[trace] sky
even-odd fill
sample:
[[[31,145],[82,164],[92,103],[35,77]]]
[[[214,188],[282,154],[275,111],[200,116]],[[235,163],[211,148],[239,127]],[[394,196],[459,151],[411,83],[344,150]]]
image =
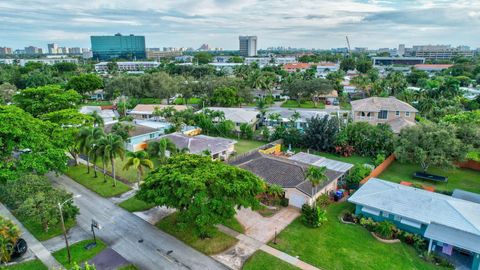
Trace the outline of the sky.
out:
[[[213,47],[238,50],[238,35],[258,35],[258,48],[265,48],[275,46],[328,49],[346,46],[345,36],[348,35],[352,47],[393,48],[402,43],[409,47],[413,45],[436,44],[469,45],[473,48],[480,48],[480,0],[289,0],[71,0],[55,1],[51,0],[0,0],[0,46],[20,48],[30,45],[46,48],[48,43],[55,42],[61,46],[90,48],[90,35],[112,35],[116,33],[142,35],[146,37],[147,47],[188,47],[199,48],[204,42]]]

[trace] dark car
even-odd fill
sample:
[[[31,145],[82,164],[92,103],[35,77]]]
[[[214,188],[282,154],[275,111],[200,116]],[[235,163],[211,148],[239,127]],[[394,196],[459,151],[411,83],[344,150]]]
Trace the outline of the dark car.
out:
[[[18,239],[13,248],[13,252],[11,256],[12,259],[15,259],[20,257],[26,253],[28,249],[28,246],[26,241],[22,238],[21,238],[19,239]]]

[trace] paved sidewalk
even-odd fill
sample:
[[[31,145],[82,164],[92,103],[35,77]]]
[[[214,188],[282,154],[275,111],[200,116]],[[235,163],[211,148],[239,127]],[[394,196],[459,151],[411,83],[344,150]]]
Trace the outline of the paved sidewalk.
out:
[[[40,241],[39,241],[19,222],[9,211],[4,205],[0,203],[0,215],[4,216],[16,223],[22,233],[23,231],[22,237],[27,243],[29,248],[42,263],[50,269],[63,269],[63,267],[51,254]]]
[[[67,237],[70,245],[85,240],[90,239],[93,237],[91,233],[88,232],[77,225],[68,230],[67,235]],[[65,248],[65,240],[63,234],[42,242],[43,245],[52,253],[61,249]]]
[[[239,245],[248,247],[247,249],[250,253],[247,258],[252,255],[255,251],[259,250],[259,249],[276,257],[301,269],[306,270],[320,270],[320,269],[300,260],[299,259],[285,253],[267,245],[253,238],[243,234],[237,232],[223,225],[217,225],[218,229],[223,232],[239,240],[236,246]],[[235,265],[228,265],[234,269],[240,269],[237,264],[233,264]],[[230,253],[227,251],[223,256],[225,256]],[[235,263],[238,261],[234,261]]]

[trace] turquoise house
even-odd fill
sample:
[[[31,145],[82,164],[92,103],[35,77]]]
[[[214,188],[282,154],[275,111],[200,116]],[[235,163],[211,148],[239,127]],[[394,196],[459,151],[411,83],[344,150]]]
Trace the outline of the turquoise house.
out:
[[[393,223],[400,229],[421,235],[428,241],[428,252],[435,252],[453,263],[457,268],[462,269],[480,270],[480,194],[463,191],[457,191],[451,196],[415,188],[373,178],[368,181],[347,200],[356,205],[356,214],[369,217],[376,221],[382,221],[387,220]]]

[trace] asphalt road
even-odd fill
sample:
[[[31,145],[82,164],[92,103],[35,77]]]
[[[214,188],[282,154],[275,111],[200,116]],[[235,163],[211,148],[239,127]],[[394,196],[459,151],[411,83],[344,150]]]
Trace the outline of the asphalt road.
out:
[[[75,195],[81,195],[81,197],[75,199],[75,203],[80,209],[80,214],[77,218],[77,222],[80,227],[86,231],[90,231],[91,220],[94,219],[101,225],[102,229],[96,232],[97,236],[106,242],[110,247],[132,263],[141,269],[149,269],[153,270],[168,269],[197,269],[206,270],[227,269],[224,265],[186,245],[175,238],[157,229],[153,226],[135,215],[124,210],[108,200],[97,195],[64,175],[57,176],[49,173],[49,177],[56,185],[64,188]]]

